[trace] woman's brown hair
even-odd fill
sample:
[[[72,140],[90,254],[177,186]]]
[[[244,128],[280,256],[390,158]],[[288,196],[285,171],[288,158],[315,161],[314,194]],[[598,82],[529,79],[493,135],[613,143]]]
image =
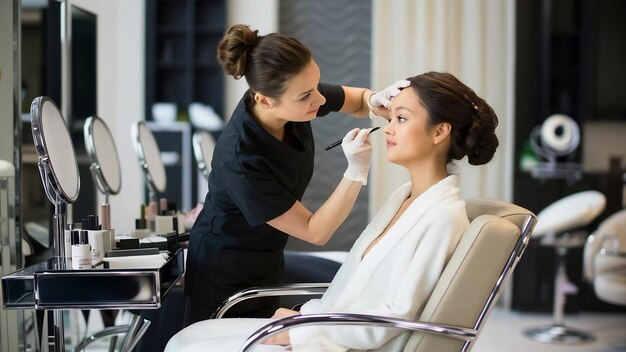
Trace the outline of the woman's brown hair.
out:
[[[260,36],[257,30],[252,30],[249,26],[242,24],[236,24],[229,29],[219,43],[217,51],[217,59],[227,74],[231,75],[236,79],[245,78],[252,92],[258,92],[273,98],[279,98],[285,90],[288,80],[301,71],[311,61],[312,57],[310,50],[295,38],[276,33]]]
[[[498,124],[498,119],[494,111],[488,103],[477,95],[473,90],[464,84],[451,74],[438,72],[428,72],[408,79],[411,83],[411,87],[415,89],[424,107],[428,113],[431,125],[445,122],[451,124],[451,145],[447,157],[447,162],[461,159],[467,155],[469,163],[473,165],[480,165],[485,164],[491,160],[499,144],[495,131]]]

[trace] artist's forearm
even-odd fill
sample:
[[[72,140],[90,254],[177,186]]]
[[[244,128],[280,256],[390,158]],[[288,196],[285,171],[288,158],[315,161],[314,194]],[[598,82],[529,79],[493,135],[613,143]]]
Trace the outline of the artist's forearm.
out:
[[[308,232],[313,235],[311,243],[322,245],[326,243],[332,236],[338,228],[346,219],[355,203],[362,186],[361,182],[348,179],[344,177],[331,195],[311,217],[308,224]]]
[[[363,88],[348,87],[344,86],[345,100],[344,104],[340,111],[341,112],[347,113],[355,117],[367,117],[369,113],[369,109],[367,104],[367,100],[372,92],[371,90]]]

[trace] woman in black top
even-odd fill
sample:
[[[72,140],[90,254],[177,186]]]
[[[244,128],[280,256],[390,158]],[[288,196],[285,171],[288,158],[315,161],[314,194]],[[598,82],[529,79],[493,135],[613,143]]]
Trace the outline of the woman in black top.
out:
[[[357,117],[364,117],[375,108],[378,114],[386,115],[390,99],[399,92],[400,82],[378,93],[363,89],[319,83],[320,72],[308,49],[296,39],[274,33],[262,37],[245,25],[236,25],[230,28],[218,46],[218,59],[227,73],[238,79],[244,76],[250,88],[240,101],[215,146],[209,184],[204,206],[191,231],[185,279],[186,302],[185,325],[209,318],[214,309],[235,292],[245,288],[279,283],[284,269],[283,251],[289,235],[319,245],[325,244],[349,213],[362,186],[366,184],[371,155],[371,146],[367,140],[369,129],[354,129],[347,134],[342,144],[349,165],[341,181],[329,199],[315,212],[308,211],[300,201],[313,174],[314,146],[310,120],[333,111],[345,112]],[[230,316],[268,317],[277,309],[277,301],[272,299],[239,304]]]

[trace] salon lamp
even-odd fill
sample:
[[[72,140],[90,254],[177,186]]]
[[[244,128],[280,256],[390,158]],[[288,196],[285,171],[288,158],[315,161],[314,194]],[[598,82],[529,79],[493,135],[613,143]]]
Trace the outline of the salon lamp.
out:
[[[546,160],[545,162],[540,162],[531,169],[531,175],[535,178],[543,179],[550,178],[562,178],[576,180],[582,178],[582,171],[579,164],[571,162],[580,143],[580,132],[578,124],[569,116],[564,114],[554,114],[545,119],[542,125],[536,127],[531,131],[530,138],[530,145],[533,151],[539,156]],[[559,158],[568,160],[559,162]]]
[[[55,210],[53,217],[53,254],[56,260],[56,264],[59,268],[63,268],[65,263],[64,259],[66,255],[63,237],[66,224],[66,204],[72,203],[78,198],[80,187],[80,181],[76,157],[70,134],[63,116],[54,102],[48,97],[42,96],[34,99],[31,105],[31,123],[33,139],[38,157],[38,167],[45,192],[49,200],[54,204]],[[55,351],[64,351],[63,316],[61,310],[54,310]]]

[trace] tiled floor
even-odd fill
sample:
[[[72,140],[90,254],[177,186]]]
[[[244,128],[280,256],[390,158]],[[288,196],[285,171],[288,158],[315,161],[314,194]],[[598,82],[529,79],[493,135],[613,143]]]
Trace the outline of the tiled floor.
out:
[[[525,352],[529,351],[538,352],[582,351],[589,352],[609,352],[626,351],[626,313],[582,313],[565,316],[566,326],[592,333],[596,338],[595,342],[579,345],[559,345],[539,343],[532,340],[522,334],[527,329],[551,324],[551,316],[547,314],[524,313],[507,311],[500,309],[495,309],[489,317],[478,340],[472,350],[474,352]]]
[[[547,325],[552,321],[549,314],[524,313],[507,311],[496,307],[489,317],[472,351],[477,352],[559,352],[564,351],[607,352],[626,351],[626,313],[583,313],[565,316],[565,321],[568,326],[589,332],[596,336],[596,341],[588,344],[578,345],[565,345],[547,344],[536,342],[524,336],[523,331],[529,328]],[[108,351],[108,345],[104,340],[90,346],[86,351],[97,352],[103,352]],[[97,319],[90,319],[90,330],[99,328]],[[119,320],[122,324],[127,317],[122,316]],[[84,324],[79,328],[84,331]]]

